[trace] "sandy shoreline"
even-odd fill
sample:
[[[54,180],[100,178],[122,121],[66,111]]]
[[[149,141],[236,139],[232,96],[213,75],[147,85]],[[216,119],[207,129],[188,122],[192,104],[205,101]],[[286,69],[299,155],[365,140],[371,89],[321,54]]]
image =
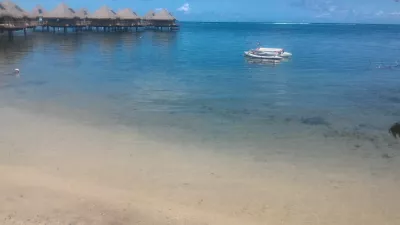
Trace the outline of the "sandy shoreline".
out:
[[[399,173],[383,165],[381,171],[368,171],[368,163],[350,168],[336,168],[328,171],[324,168],[308,168],[300,164],[273,160],[267,163],[256,163],[254,159],[244,155],[232,156],[220,154],[216,151],[201,151],[201,146],[188,146],[167,144],[148,139],[126,128],[102,129],[65,120],[36,115],[15,108],[0,108],[0,193],[4,193],[0,198],[0,224],[178,224],[326,224],[339,225],[400,224],[400,217],[397,211],[400,206]]]

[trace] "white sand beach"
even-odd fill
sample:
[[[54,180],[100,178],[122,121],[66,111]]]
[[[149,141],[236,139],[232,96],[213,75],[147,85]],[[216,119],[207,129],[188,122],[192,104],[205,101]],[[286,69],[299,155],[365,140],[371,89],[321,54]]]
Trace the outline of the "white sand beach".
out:
[[[267,224],[302,225],[396,225],[400,224],[400,172],[385,164],[399,165],[398,159],[376,159],[378,165],[373,171],[368,169],[371,162],[357,163],[352,167],[332,168],[328,166],[319,168],[300,163],[272,159],[267,162],[256,162],[250,154],[229,155],[220,151],[202,151],[202,146],[165,143],[150,139],[126,127],[96,127],[61,118],[40,115],[20,109],[1,107],[0,115],[0,223],[5,225],[18,224],[30,225],[47,224],[85,225],[90,224],[102,225],[109,224],[162,224],[263,225]]]

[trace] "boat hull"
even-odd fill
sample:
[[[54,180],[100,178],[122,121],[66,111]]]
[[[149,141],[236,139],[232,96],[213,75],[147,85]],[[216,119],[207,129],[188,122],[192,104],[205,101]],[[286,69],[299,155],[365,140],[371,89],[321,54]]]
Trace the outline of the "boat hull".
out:
[[[292,54],[288,52],[285,52],[284,49],[276,48],[259,48],[250,50],[251,51],[257,55],[277,55],[284,58],[288,58],[292,57]]]
[[[286,58],[288,58],[292,56],[292,54],[288,52],[284,52],[279,56]]]
[[[263,59],[276,60],[282,60],[283,58],[284,57],[273,55],[258,55],[254,54],[249,51],[245,51],[244,53],[246,57],[247,56],[253,58]]]

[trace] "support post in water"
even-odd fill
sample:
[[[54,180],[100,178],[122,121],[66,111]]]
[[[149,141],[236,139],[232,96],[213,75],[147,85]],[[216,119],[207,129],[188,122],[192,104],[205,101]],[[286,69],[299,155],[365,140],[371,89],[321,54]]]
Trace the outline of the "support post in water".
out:
[[[12,30],[8,30],[8,36],[9,40],[13,40],[13,31]]]

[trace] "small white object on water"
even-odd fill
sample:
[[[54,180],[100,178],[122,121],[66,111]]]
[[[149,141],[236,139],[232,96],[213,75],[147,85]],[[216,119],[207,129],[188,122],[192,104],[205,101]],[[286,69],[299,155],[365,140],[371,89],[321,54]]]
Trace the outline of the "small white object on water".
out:
[[[289,58],[293,55],[290,53],[285,51],[284,49],[280,48],[267,48],[261,47],[261,46],[258,42],[258,46],[256,49],[252,49],[248,51],[245,52],[245,55],[254,58],[267,59],[280,60],[284,58]]]

